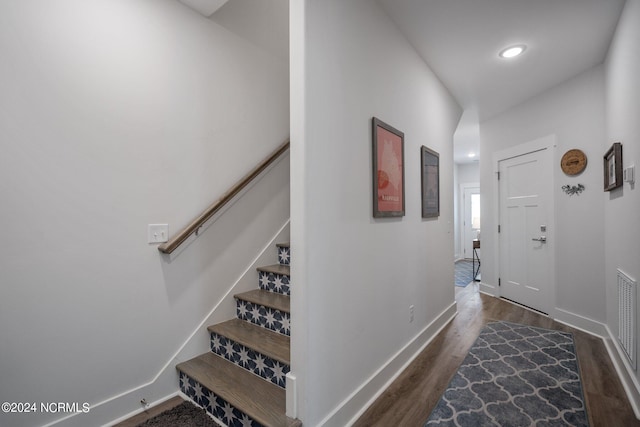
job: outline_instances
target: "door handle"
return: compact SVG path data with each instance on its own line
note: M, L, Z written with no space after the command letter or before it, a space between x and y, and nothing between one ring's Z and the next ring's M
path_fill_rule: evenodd
M538 238L532 238L532 241L537 241L542 243L546 243L546 236L541 236Z

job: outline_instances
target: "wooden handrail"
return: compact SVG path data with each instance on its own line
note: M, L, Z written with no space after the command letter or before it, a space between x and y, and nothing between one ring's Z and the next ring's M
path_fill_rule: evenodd
M290 141L287 140L265 159L239 181L219 199L211 205L201 214L168 241L157 247L159 251L166 254L170 254L189 238L192 234L197 233L200 228L212 217L218 212L246 187L258 176L289 149Z

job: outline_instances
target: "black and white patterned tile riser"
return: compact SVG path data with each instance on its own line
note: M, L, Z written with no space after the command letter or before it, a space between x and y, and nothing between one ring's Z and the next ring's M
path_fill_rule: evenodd
M290 336L290 314L279 310L246 301L237 298L237 308L236 313L238 318L277 332L284 335Z
M289 246L279 246L278 249L278 260L281 265L290 265L291 259L291 250Z
M217 419L225 423L226 426L233 427L263 427L262 425L234 407L226 401L202 385L185 374L180 372L180 390L197 404L203 408Z
M282 388L285 388L285 376L290 371L290 367L286 364L277 361L225 337L215 333L211 333L211 348L214 353L245 369Z
M290 277L285 274L280 274L261 271L259 273L259 287L264 290L272 292L278 293L289 296L290 294Z

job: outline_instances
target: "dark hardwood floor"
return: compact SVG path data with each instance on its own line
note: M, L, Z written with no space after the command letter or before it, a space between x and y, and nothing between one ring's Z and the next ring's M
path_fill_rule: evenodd
M602 340L586 333L556 322L549 318L511 303L479 293L476 284L471 284L464 288L456 288L456 295L458 314L359 419L353 426L359 427L366 426L387 427L391 426L418 427L423 425L484 325L492 321L501 320L564 331L573 333L580 367L589 419L591 427L621 427L640 426L640 421L636 418Z

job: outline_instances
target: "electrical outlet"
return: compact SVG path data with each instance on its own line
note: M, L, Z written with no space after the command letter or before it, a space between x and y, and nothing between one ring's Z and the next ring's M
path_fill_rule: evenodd
M163 243L168 241L168 224L148 224L148 244L157 243Z
M409 308L409 321L411 324L414 320L414 305L410 305Z

